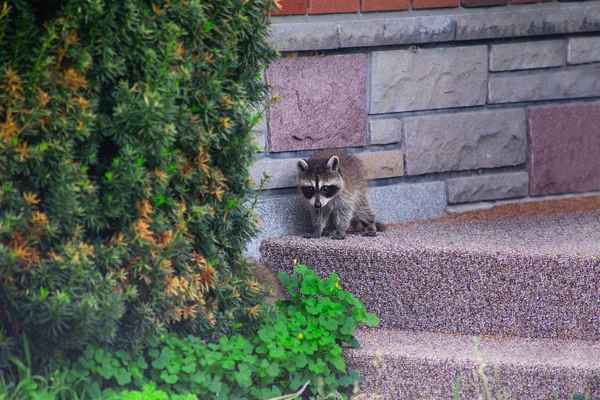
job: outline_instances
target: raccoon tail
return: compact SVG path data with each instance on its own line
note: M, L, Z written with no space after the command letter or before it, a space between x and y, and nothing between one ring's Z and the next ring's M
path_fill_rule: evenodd
M376 229L378 232L385 231L388 229L387 225L383 223L379 222L375 221Z

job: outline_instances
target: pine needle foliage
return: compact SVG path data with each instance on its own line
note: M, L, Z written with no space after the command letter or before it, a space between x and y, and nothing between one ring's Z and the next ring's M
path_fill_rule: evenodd
M274 7L275 0L80 0L40 1L14 0L0 5L0 354L19 353L18 338L25 333L33 347L32 353L46 361L66 350L92 342L120 347L138 345L171 329L211 339L234 332L254 331L262 313L260 288L252 278L241 255L246 242L259 228L246 199L253 197L247 170L255 151L250 130L260 116L252 113L266 94L260 71L276 54L267 44L268 11Z

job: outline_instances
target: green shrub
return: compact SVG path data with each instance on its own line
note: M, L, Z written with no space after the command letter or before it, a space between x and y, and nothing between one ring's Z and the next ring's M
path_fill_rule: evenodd
M250 130L260 116L251 112L264 97L265 89L260 72L275 53L266 45L267 11L275 0L59 0L50 2L15 0L0 6L0 248L0 365L8 355L23 352L15 339L23 331L31 340L34 355L49 360L60 356L60 352L92 342L109 343L119 347L136 345L169 329L213 339L225 334L254 331L261 316L259 288L250 276L240 252L258 227L246 200L252 193L247 169L255 152Z
M65 370L77 393L86 393L92 398L116 396L124 389L138 389L148 382L155 382L158 389L168 394L194 394L200 398L231 399L253 398L267 399L298 391L305 383L310 382L304 394L321 397L358 383L360 379L355 371L347 370L342 354L342 345L359 346L353 335L356 326L363 323L373 326L379 322L375 315L366 313L364 305L351 294L341 290L337 275L333 274L327 279L321 279L305 266L297 266L295 275L280 274L290 293L291 300L277 303L281 312L271 316L256 335L245 338L241 336L223 337L216 343L207 343L194 336L180 337L175 334L165 335L141 354L134 356L125 351L109 352L90 345L79 359Z

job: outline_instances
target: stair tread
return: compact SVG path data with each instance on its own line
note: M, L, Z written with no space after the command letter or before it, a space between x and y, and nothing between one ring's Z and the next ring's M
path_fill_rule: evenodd
M361 345L360 349L349 350L348 355L354 358L373 357L378 353L386 357L402 357L461 362L482 362L488 364L515 364L525 366L561 367L600 370L600 342L581 340L547 339L532 339L515 337L507 338L498 338L464 335L455 335L438 333L375 329L360 329L355 332L356 337Z
M332 240L324 237L320 239L306 239L299 235L268 239L263 242L263 246L290 246L304 248L307 252L326 249L334 249L338 252L349 250L375 251L379 253L400 252L412 249L416 249L440 252L501 253L528 256L572 257L589 259L600 257L600 209L551 215L543 215L491 220L457 220L451 217L393 225L388 231L379 233L377 237L365 237L355 234L348 234L345 240Z
M451 335L423 332L412 332L369 329L356 331L356 337L363 348L344 350L348 367L359 372L362 379L360 390L362 397L394 400L417 399L433 400L454 398L455 387L460 380L458 399L499 398L526 400L555 399L572 399L575 394L584 394L591 399L600 399L600 342L514 338L508 339L480 338L476 348L473 337L465 335Z

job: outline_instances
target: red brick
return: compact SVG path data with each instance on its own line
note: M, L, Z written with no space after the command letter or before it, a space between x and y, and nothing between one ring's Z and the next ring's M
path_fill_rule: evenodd
M416 9L433 8L454 7L458 7L460 4L460 0L413 0L413 8Z
M410 0L362 0L362 11L365 12L381 11L400 10L408 10L410 7Z
M310 0L309 9L309 14L319 14L342 13L355 13L359 11L359 0Z
M283 7L280 11L273 13L273 15L301 15L307 13L308 5L308 0L279 0L279 4Z
M508 4L510 0L462 0L462 6L465 7L478 7L499 6L506 5Z

